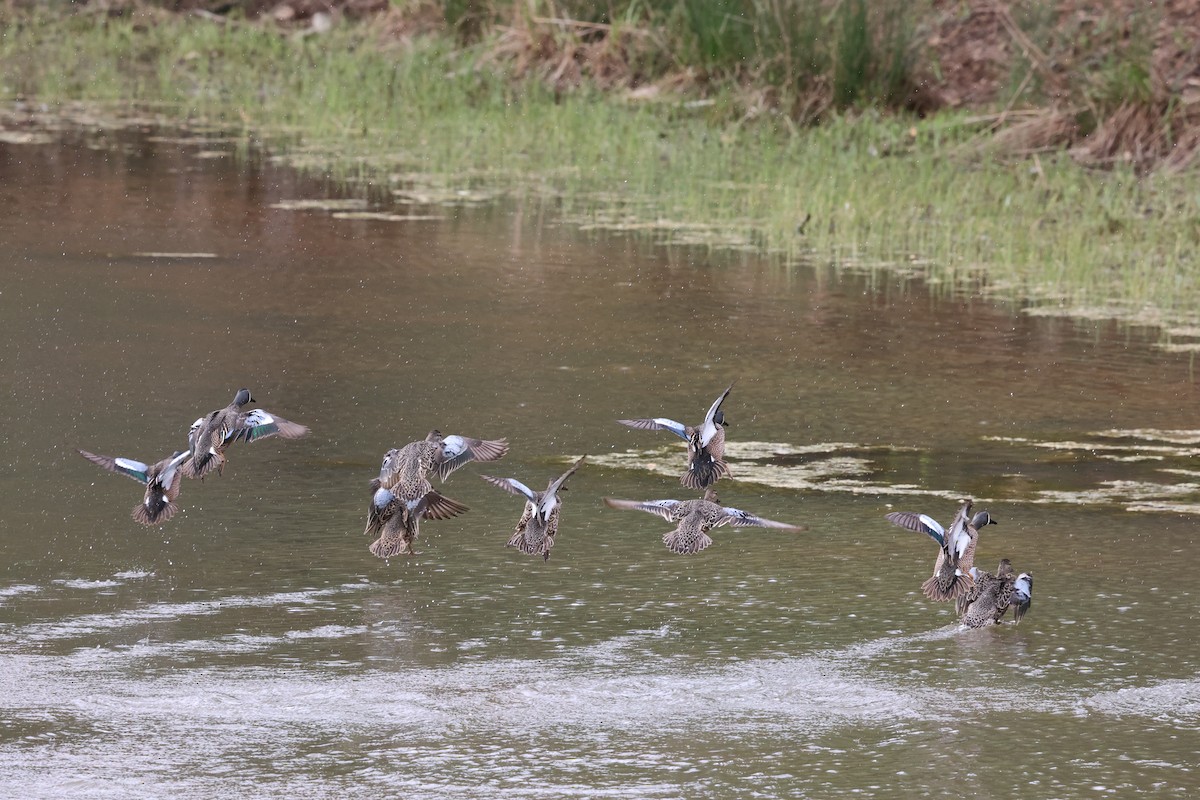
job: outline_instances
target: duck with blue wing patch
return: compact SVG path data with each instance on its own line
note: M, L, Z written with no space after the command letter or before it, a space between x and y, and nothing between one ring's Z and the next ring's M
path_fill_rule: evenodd
M146 486L143 502L133 508L132 515L134 520L145 525L156 525L167 521L177 513L178 507L175 502L179 494L182 477L182 465L191 458L190 452L175 452L172 456L150 465L131 459L98 455L82 450L76 451L89 461L109 471L127 476Z
M956 600L956 609L962 622L969 627L975 628L998 623L1010 605L1016 576L1009 559L1002 559L995 574L980 569L975 567L971 569L972 585L965 594Z
M695 554L709 547L714 542L708 534L711 529L728 525L736 527L761 527L792 531L806 531L805 526L779 522L759 517L737 508L722 506L713 488L709 486L702 499L685 501L670 499L646 501L635 501L604 498L604 503L610 507L623 510L639 510L658 515L669 522L677 524L675 529L663 535L663 544L672 552L679 554Z
M435 490L431 489L414 500L404 501L387 489L379 488L374 493L365 533L379 536L369 547L370 552L380 558L387 559L403 554L416 555L413 544L419 533L419 522L422 516L432 519L445 519L467 511L467 507L441 495Z
M928 535L939 545L939 552L933 571L933 575L922 584L922 590L926 597L938 601L952 601L964 596L971 587L973 580L970 573L980 529L989 524L998 524L986 510L972 515L972 500L964 499L948 531L933 518L922 513L905 511L888 513L885 518L897 526Z
M310 432L307 427L284 419L263 409L243 411L243 407L250 403L255 402L248 389L243 388L238 391L230 405L212 412L194 422L188 439L192 442L192 458L186 467L185 474L191 478L202 478L214 469L221 475L226 461L225 451L233 441L250 442L273 436L279 436L286 439L298 439Z
M433 488L429 480L430 474L437 474L443 482L454 471L472 461L495 461L509 452L506 440L483 440L455 435L446 436L434 429L422 440L389 450L384 456L378 477L371 481L372 499L366 532L380 537L368 547L371 552L381 558L388 558L401 553L414 554L412 544L419 535L419 523L422 518L437 520L446 519L468 511L466 506L442 495Z
M488 462L500 459L509 452L506 439L484 440L456 435L444 435L437 430L431 430L424 440L412 442L395 451L391 459L385 459L379 479L373 482L373 486L391 489L401 484L408 489L405 493L410 495L419 481L428 481L430 474L436 474L442 482L446 481L450 474L471 461Z
M620 419L619 424L643 430L668 430L684 440L688 446L688 466L680 481L683 485L698 491L705 489L730 472L724 459L725 441L724 427L729 424L721 408L734 384L730 385L711 406L702 423L697 426L688 426L668 418Z
M586 455L576 461L568 471L550 482L544 491L536 492L515 478L498 478L486 475L479 476L484 480L512 494L524 497L526 501L524 510L514 532L507 543L507 547L515 547L523 553L542 556L544 561L548 560L558 531L561 506L559 492L567 490L566 481L585 463Z

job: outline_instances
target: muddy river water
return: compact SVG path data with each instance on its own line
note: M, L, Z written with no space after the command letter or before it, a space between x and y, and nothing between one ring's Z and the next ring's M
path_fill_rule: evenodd
M6 405L0 430L0 797L593 798L1194 796L1200 789L1200 551L1200 396L1189 356L1157 350L1155 334L1031 315L976 299L935 297L914 282L580 234L539 202L388 204L396 219L365 219L295 202L340 197L334 188L269 163L237 164L221 141L195 143L153 131L137 136L64 135L46 144L0 144L0 384ZM726 408L732 480L720 484L723 503L809 527L805 532L719 528L712 548L689 558L666 552L662 519L603 507L601 497L684 499L682 442L616 425L616 418L666 416L692 424L735 378ZM471 512L423 526L418 557L385 562L370 556L362 533L369 487L384 452L435 429L511 442L505 461L461 468L441 487ZM918 591L936 556L933 541L885 522L888 510L922 510L946 522L968 494L1000 520L982 533L977 558L988 569L1004 556L1036 577L1033 608L1020 624L969 631ZM79 459L74 448L152 462L183 446L191 420L228 402L242 385L267 409L312 427L308 439L235 444L223 476L184 482L178 517L154 529L130 520L141 487ZM522 505L476 476L515 476L538 489L583 452L591 459L569 485L557 544L548 563L503 547Z

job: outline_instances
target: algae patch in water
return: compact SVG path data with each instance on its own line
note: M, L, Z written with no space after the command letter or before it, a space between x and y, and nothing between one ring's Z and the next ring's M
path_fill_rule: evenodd
M0 143L12 145L43 145L52 143L55 141L54 137L44 132L24 131L0 131Z
M348 220L360 220L394 222L413 221L436 221L446 219L441 215L399 214L384 212L358 211L350 211L346 212L336 212L332 214L333 219Z
M393 191L393 195L397 203L403 203L419 205L438 205L445 206L480 205L493 202L501 197L502 193L498 192L464 189L440 189L432 187L418 189L398 189Z
M347 198L345 199L309 199L285 200L270 204L270 208L282 210L294 210L305 211L309 210L342 212L351 211L365 211L368 206L367 201L362 199Z
M983 436L982 440L1060 451L1080 451L1094 454L1101 458L1108 454L1128 453L1133 455L1125 456L1126 460L1147 459L1159 459L1163 457L1189 457L1200 455L1200 447L1183 447L1167 445L1157 445L1117 444L1101 441L1040 441L1019 437ZM1106 434L1099 433L1093 435L1102 436Z
M868 496L939 498L955 502L965 496L962 489L883 481L875 456L919 451L913 448L831 442L802 445L772 442L730 442L725 449L730 468L729 480L784 490L851 494ZM1117 506L1129 511L1181 513L1193 505L1200 506L1200 483L1192 482L1200 472L1182 469L1155 469L1147 476L1144 466L1137 478L1113 478L1080 488L1040 488L1031 482L1018 492L1008 483L996 498L974 492L976 503L1053 504L1091 506ZM981 440L1023 447L1032 447L1068 453L1079 459L1123 463L1189 458L1200 453L1200 448L1160 445L1142 445L1095 441L1039 441L1017 437L988 436ZM684 447L671 445L653 449L617 452L591 457L595 465L647 471L674 477L682 473L685 464ZM1178 431L1109 431L1121 439L1137 432L1154 436L1200 437L1200 432ZM1169 476L1179 476L1185 480L1170 482ZM1060 462L1041 462L1052 467Z
M876 471L874 464L865 454L873 452L888 453L911 449L838 442L804 445L764 442L729 442L726 447L726 457L730 467L729 480L791 490L807 490L877 496L892 495L935 497L955 500L961 497L960 491L931 489L906 484L889 484L869 479ZM633 450L590 456L589 461L598 466L640 470L669 475L681 474L686 464L682 447L666 446L647 450Z
M130 255L136 258L159 259L196 260L213 259L220 257L216 253L200 252L177 252L155 251L134 252Z

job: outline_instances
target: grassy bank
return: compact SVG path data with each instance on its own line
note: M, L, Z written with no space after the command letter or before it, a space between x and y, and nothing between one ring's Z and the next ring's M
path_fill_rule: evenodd
M1161 324L1190 323L1200 308L1200 267L1193 255L1200 236L1200 198L1189 175L1135 177L1131 170L1087 172L1062 154L1048 153L1017 165L988 156L985 131L992 120L947 113L924 120L856 111L830 116L819 126L797 128L783 115L729 122L719 95L698 103L660 93L647 100L582 88L564 94L543 81L515 80L488 57L487 45L463 48L447 37L418 37L401 44L382 45L376 29L343 25L324 35L297 36L246 24L177 17L142 26L134 19L0 15L0 96L55 104L73 100L168 105L176 117L217 121L292 153L299 165L388 188L417 189L436 202L438 188L475 188L546 198L588 228L647 231L664 240L766 251L787 264L806 259L919 273L947 290L980 291L1021 302Z

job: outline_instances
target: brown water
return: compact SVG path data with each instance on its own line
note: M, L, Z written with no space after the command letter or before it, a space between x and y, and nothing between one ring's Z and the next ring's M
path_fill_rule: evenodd
M201 154L224 145L71 134L55 145L0 146L0 381L8 402L0 437L9 464L0 477L0 797L566 797L693 798L895 796L1061 797L1194 795L1200 731L1196 514L1200 509L1198 390L1186 356L1162 353L1136 332L1026 316L981 302L939 299L885 276L854 276L575 234L543 206L397 207L436 220L355 221L271 205L332 195L332 188L265 164L242 168ZM727 409L734 481L721 485L723 502L810 528L804 533L722 528L703 555L677 558L660 545L661 519L602 508L600 497L681 498L682 447L666 434L623 429L615 418L664 415L693 422L735 377ZM370 480L383 453L432 429L512 441L506 461L463 468L443 488L473 509L459 519L425 524L419 558L384 563L369 556L362 533ZM1034 607L1020 626L970 631L918 593L936 552L931 541L886 524L887 510L910 507L947 520L962 493L979 497L1001 522L984 530L978 558L988 568L1003 556L1036 575ZM79 459L75 447L153 462L181 446L189 423L248 385L263 407L312 427L310 439L234 446L224 477L184 483L180 516L161 528L143 529L128 518L140 488ZM514 475L538 489L582 452L593 456L568 491L559 541L548 564L502 547L522 505L473 474ZM160 252L212 254L209 258L144 257Z

